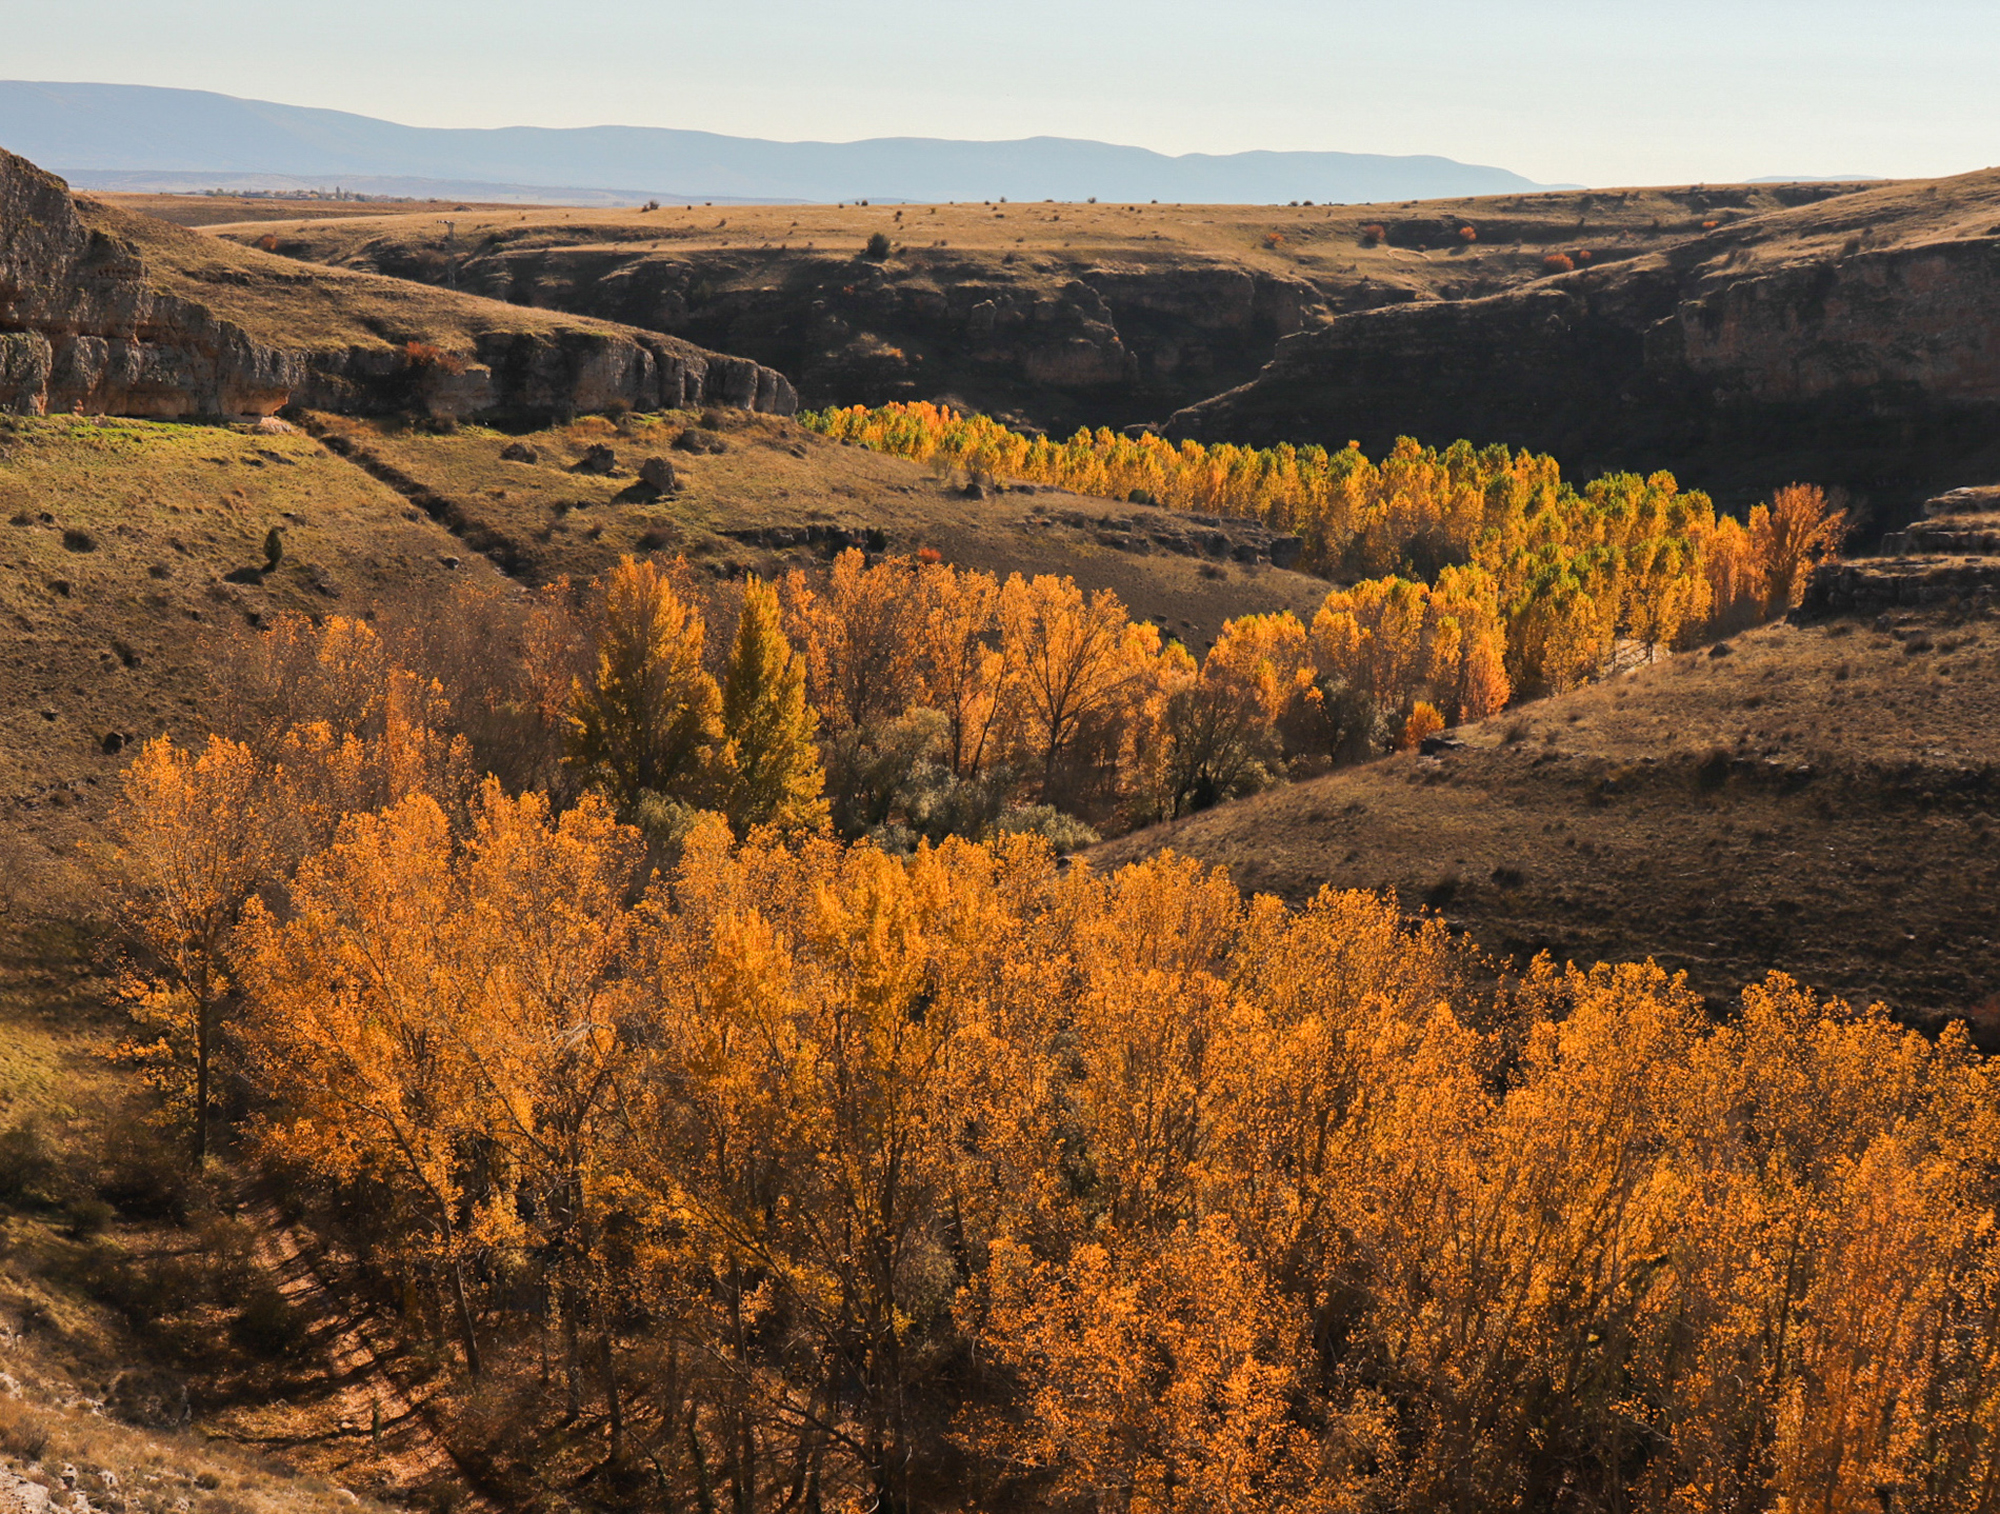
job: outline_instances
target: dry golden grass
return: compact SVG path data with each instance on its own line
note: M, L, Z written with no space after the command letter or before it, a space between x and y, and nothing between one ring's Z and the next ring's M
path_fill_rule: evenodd
M87 224L132 246L143 258L154 287L208 307L262 342L303 351L336 348L383 349L418 340L454 352L469 352L477 338L497 331L549 335L578 331L621 332L610 323L532 310L395 279L337 269L302 270L296 262L81 196L77 208Z
M419 591L450 573L439 558L456 550L451 539L398 496L304 437L236 428L58 417L0 422L0 659L11 695L0 715L0 799L14 820L6 851L20 850L35 867L10 866L0 899L30 887L37 867L59 863L79 834L70 817L98 814L124 756L104 750L107 735L130 741L170 731L184 739L206 729L210 684L206 634L282 608L359 610L387 592ZM225 574L263 567L267 532L282 531L284 562L258 583L228 583Z
M1543 260L1554 250L1587 252L1593 261L1627 259L1683 244L1754 217L1788 213L1803 197L1831 194L1825 187L1709 186L1551 193L1339 206L1257 206L971 202L954 205L664 207L658 211L500 208L457 213L455 239L462 252L551 248L668 259L725 251L740 255L736 279L767 280L788 261L856 256L878 231L893 242L892 270L950 269L968 259L1013 259L1064 277L1079 267L1229 265L1302 279L1329 290L1365 284L1407 298L1476 296L1544 276ZM325 263L361 266L382 257L385 248L444 250L445 234L434 211L401 209L389 213L209 224L211 234L244 243L275 235L281 251ZM1875 216L1920 192L1900 184L1866 190ZM1844 198L1819 206L1831 221L1842 221Z
M141 193L104 193L94 196L120 209L192 227L260 220L303 221L389 213L457 215L467 210L498 213L514 207L504 204L433 199L390 202L291 200L248 195Z
M694 415L598 417L518 436L470 426L441 437L356 418L317 416L312 420L441 498L462 521L471 552L493 552L527 582L594 577L624 552L682 555L722 577L824 567L826 548L809 545L774 550L726 534L817 525L882 534L887 551L912 552L930 547L958 566L991 572L1068 575L1089 588L1112 588L1133 612L1201 651L1232 616L1287 608L1311 614L1330 587L1323 580L1262 564L1216 563L1159 552L1139 556L1098 542L1095 521L1133 516L1134 507L1048 489L998 491L967 499L961 481L900 459L829 441L786 419L739 412L710 412L729 449L717 455L691 455L672 446ZM653 454L670 458L684 487L678 495L651 501L632 498L638 464ZM611 478L577 474L573 466L592 445L610 445L620 469ZM1024 525L1031 516L1080 515L1091 525ZM500 454L519 441L541 454L536 463L510 462ZM1140 511L1167 522L1172 512Z

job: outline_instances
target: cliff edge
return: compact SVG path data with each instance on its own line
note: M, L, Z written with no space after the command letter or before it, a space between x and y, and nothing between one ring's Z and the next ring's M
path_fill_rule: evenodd
M2000 470L2000 171L1987 171L1929 183L1892 185L1720 223L1682 245L1604 266L1562 271L1485 299L1431 301L1349 314L1281 341L1270 364L1252 381L1175 413L1167 434L1209 440L1387 445L1399 434L1501 441L1557 454L1572 471L1668 469L1725 495L1750 495L1798 477L1844 487L1892 527L1936 489Z
M624 406L647 411L715 404L779 414L794 413L798 398L784 376L749 359L725 356L670 337L610 322L532 310L371 274L311 267L70 194L64 181L0 150L0 413L70 412L163 418L268 415L291 403L347 413L418 413L455 418L538 418Z

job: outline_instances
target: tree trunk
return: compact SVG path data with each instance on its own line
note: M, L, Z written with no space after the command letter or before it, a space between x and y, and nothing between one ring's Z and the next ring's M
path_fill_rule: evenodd
M473 1319L465 1289L461 1261L455 1256L450 1265L450 1280L454 1312L461 1336L468 1375L476 1380L482 1375L482 1362Z
M565 1405L565 1422L574 1422L582 1414L579 1322L576 1289L566 1282L560 1290L560 1306L562 1311L566 1400Z
M623 1432L622 1409L615 1367L614 1344L608 1328L601 1339L601 1359L608 1410L610 1443L609 1454L614 1461L623 1456Z
M196 1083L193 1140L193 1163L197 1172L205 1169L209 1102L211 1010L205 994L197 994L195 1019L196 1043Z
M691 1464L694 1475L699 1514L719 1514L698 1429L698 1409L691 1405L689 1409L686 1424Z

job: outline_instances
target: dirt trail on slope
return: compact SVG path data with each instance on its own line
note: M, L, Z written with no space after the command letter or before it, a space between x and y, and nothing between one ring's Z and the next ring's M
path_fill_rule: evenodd
M306 1318L320 1322L313 1344L327 1359L326 1392L317 1415L333 1422L321 1436L322 1446L342 1441L338 1454L349 1467L366 1472L378 1495L392 1500L422 1491L433 1495L448 1490L458 1514L503 1514L503 1507L479 1491L444 1441L427 1400L401 1384L385 1364L390 1349L379 1341L362 1315L348 1306L325 1276L312 1243L269 1197L246 1193L242 1214L256 1232L255 1258L288 1303Z

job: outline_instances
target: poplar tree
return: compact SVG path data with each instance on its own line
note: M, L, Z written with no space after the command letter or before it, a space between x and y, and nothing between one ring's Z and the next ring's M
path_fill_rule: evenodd
M786 829L821 830L828 823L829 807L824 795L825 777L815 740L817 717L805 698L806 661L785 636L776 587L753 577L746 584L741 618L722 686L721 715L725 741L716 764L724 809L739 835L755 825L770 824Z
M702 665L704 622L653 563L626 557L614 568L605 587L602 626L597 640L594 673L573 687L570 714L570 760L609 792L623 813L633 813L646 793L686 800L695 795L721 737L719 689Z

